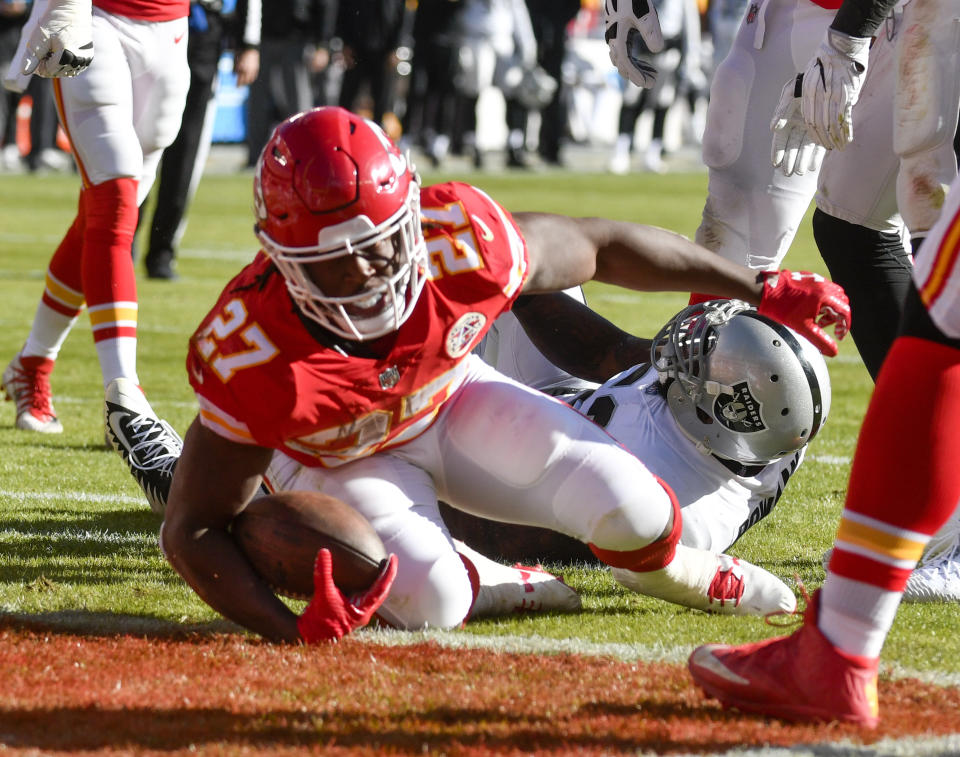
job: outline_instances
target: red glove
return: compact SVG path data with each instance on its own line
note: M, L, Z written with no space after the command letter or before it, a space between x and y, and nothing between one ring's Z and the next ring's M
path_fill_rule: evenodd
M830 325L835 326L836 340L842 340L849 330L851 318L850 306L846 295L840 286L815 273L782 270L764 272L758 275L758 281L763 280L763 290L758 312L782 323L797 331L813 343L824 354L833 358L838 352L837 343L823 330Z
M296 623L303 642L310 644L330 640L338 640L353 630L367 624L385 599L397 574L397 556L391 554L377 579L367 591L351 599L347 598L334 583L332 576L332 557L330 551L324 548L318 551L314 571L315 594Z

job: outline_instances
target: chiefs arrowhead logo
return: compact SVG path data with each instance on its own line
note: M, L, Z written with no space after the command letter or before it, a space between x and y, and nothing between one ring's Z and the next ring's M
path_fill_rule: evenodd
M447 333L445 348L449 357L458 358L467 353L476 339L482 332L487 320L486 316L478 312L469 312L460 317L453 325Z

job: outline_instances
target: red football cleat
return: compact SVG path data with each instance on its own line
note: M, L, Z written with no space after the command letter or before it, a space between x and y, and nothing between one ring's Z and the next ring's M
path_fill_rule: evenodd
M54 411L51 395L50 375L54 366L54 360L38 357L24 357L18 354L9 364L2 374L2 387L8 400L13 400L16 405L16 425L18 429L34 431L42 433L61 433L63 428Z
M791 721L844 721L874 729L878 721L877 675L879 660L842 653L830 643L816 625L819 591L814 593L805 612L803 625L791 635L739 646L709 645L698 647L691 655L688 666L694 680L708 696L718 699L724 706L772 716Z

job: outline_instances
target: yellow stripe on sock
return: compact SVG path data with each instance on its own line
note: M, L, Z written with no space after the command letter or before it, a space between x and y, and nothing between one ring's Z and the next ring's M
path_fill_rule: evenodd
M843 518L840 523L837 534L837 540L858 546L865 550L900 561L905 560L917 561L921 556L926 543L905 537L902 533L891 533L868 525Z
M45 286L49 294L55 299L70 307L75 308L78 310L84 305L84 296L83 294L61 284L48 273L45 278Z
M115 323L122 322L137 324L137 308L125 307L118 307L99 310L88 310L91 324L94 328Z

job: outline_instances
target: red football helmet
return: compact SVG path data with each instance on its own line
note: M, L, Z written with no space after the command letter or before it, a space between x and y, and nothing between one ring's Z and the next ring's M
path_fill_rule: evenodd
M279 125L262 151L256 167L254 185L257 236L285 278L289 292L304 314L335 334L351 340L369 340L396 330L411 314L424 284L427 260L419 213L419 180L408 160L377 125L340 107L322 107L295 115ZM349 255L363 255L366 249L389 239L395 252L385 275L372 277L362 291L346 296L329 296L308 276L307 265Z

